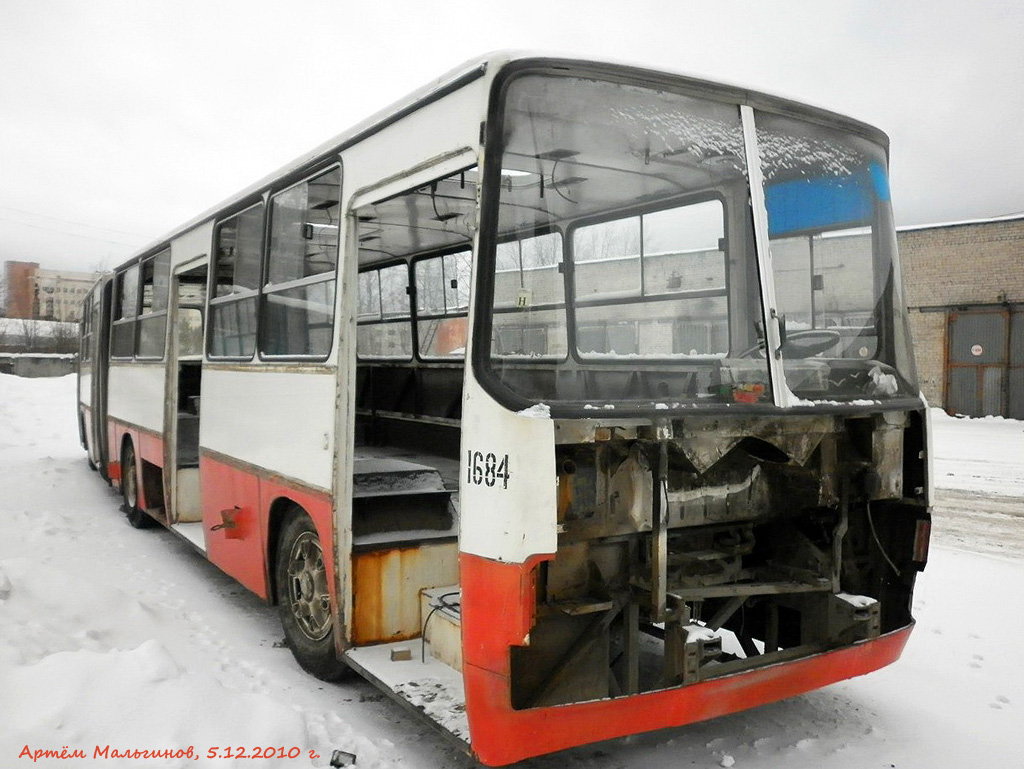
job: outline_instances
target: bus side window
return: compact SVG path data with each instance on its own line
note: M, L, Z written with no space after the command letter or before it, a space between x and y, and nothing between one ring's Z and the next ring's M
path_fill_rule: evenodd
M114 318L111 331L110 358L131 358L134 352L135 328L138 309L139 265L137 264L115 275L114 304Z
M87 294L83 304L82 318L80 326L81 330L80 347L80 359L83 364L89 363L91 359L92 331L92 294Z
M409 281L408 264L403 263L377 270L360 273L359 284L357 343L357 353L360 358L410 360L412 356L412 341L410 304L408 291Z
M340 199L340 169L333 169L278 193L272 200L270 212L270 241L260 336L260 353L266 356L292 356L326 358L332 347L336 277L339 242Z
M563 241L559 231L502 242L497 245L492 335L492 354L499 357L564 357L567 353L565 309L565 283L562 271Z
M256 331L256 306L260 272L263 236L263 204L260 203L220 223L216 228L210 302L210 332L208 354L212 358L228 358L251 359L255 351Z
M141 297L142 301L141 314L138 321L138 340L137 357L142 358L158 359L163 357L164 352L171 254L170 249L166 249L155 256L142 261L142 274Z
M450 254L418 260L414 264L417 305L418 350L422 358L464 358L467 333L467 319L471 263L471 251L465 250Z

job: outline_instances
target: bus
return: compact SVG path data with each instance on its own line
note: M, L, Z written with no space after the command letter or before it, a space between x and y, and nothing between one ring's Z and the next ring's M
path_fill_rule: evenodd
M886 134L851 118L754 91L635 66L501 52L468 63L313 150L146 247L97 283L83 305L79 424L90 462L120 493L131 526L163 525L279 611L287 643L300 666L325 681L355 670L487 764L497 766L586 743L695 722L799 694L883 667L898 659L911 632L913 583L927 561L930 521L929 428L916 378L891 207Z

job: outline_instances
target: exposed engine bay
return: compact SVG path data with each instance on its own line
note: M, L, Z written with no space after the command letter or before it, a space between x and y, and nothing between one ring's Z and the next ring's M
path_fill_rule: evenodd
M876 637L912 623L910 600L915 576L925 565L930 522L927 506L924 415L920 412L885 411L873 414L769 417L696 417L643 425L626 423L592 427L581 421L556 423L559 537L557 555L536 570L536 618L527 644L511 650L513 707L529 708L626 695L692 683L810 655Z

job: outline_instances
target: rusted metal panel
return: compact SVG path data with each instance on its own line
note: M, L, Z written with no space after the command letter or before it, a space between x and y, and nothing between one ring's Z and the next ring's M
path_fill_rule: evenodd
M458 553L457 542L376 550L353 554L353 608L352 641L357 645L403 640L419 637L422 626L419 593L424 588L451 585L458 582Z

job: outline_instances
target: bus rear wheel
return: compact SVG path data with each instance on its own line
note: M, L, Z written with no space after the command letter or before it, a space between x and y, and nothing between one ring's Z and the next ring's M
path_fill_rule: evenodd
M282 526L275 567L275 585L277 602L287 644L301 667L321 680L336 681L345 675L347 667L338 657L336 653L325 559L316 529L311 519L301 511L293 510Z
M139 480L137 470L135 454L132 444L128 442L122 454L121 467L121 489L123 501L123 507L128 521L131 526L139 529L148 528L154 525L155 521L139 506Z

